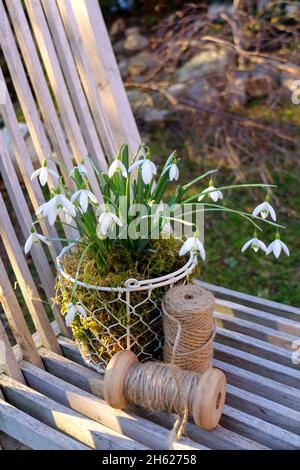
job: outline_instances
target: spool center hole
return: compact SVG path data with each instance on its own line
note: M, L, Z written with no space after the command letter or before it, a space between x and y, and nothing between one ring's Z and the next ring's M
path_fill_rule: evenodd
M184 299L189 300L194 298L192 294L185 294L184 297Z
M220 406L221 402L222 394L220 391L219 393L216 400L216 409L218 410Z

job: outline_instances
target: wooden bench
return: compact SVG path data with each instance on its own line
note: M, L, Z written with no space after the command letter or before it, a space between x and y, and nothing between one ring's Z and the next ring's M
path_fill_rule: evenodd
M112 410L103 400L103 376L85 365L56 306L52 308L55 321L50 322L44 307L44 298L50 303L54 293L53 263L61 247L57 241L50 250L50 261L41 245L34 246L30 267L23 253L23 239L27 238L32 220L32 211L44 202L43 193L37 181L30 181L33 165L7 90L5 102L0 104L0 111L9 134L17 166L16 170L1 131L0 136L0 168L4 190L0 198L0 229L4 260L0 260L0 299L6 318L17 344L12 346L0 321L0 430L33 449L168 449L169 431L173 424L173 417L165 413L150 413L143 409L131 408L125 411ZM17 97L30 133L36 154L40 162L53 151L61 162L70 170L73 158L78 164L88 152L95 156L103 169L107 168L106 155L112 156L121 143L127 141L133 151L141 140L125 92L97 0L25 0L24 8L19 0L0 0L0 43ZM174 445L174 449L300 449L300 370L296 348L300 337L300 310L201 282L202 286L212 290L217 298L215 314L217 329L214 364L224 371L229 381L225 410L220 425L211 432L203 431L190 422L187 427L186 437ZM25 304L22 310L12 284L14 278L17 282ZM24 318L25 311L33 322L36 332L32 336ZM41 227L44 234L55 236L55 229L43 223ZM5 83L0 69L0 80Z

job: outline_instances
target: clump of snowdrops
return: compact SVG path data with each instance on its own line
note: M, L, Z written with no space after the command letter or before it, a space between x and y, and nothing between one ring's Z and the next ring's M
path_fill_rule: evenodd
M87 253L93 256L100 270L105 266L108 255L119 247L130 251L137 260L145 251L154 249L153 239L165 235L166 227L175 222L190 226L193 232L184 241L178 254L182 256L192 252L205 261L205 246L201 237L201 227L197 227L194 223L170 215L170 210L174 205L181 206L192 204L191 215L195 215L198 211L236 214L253 227L253 236L241 248L243 252L251 247L256 253L259 249L268 255L272 252L277 259L282 251L289 256L289 249L280 238L279 229L285 228L277 223L275 210L270 203L269 190L273 185L258 184L244 184L217 186L214 180L217 170L211 170L182 185L178 183L180 162L175 151L170 154L162 168L158 168L152 158L150 148L142 142L131 159L127 144L121 146L107 173L100 170L96 162L89 157L94 174L93 181L97 181L97 193L101 195L101 199L95 195L95 189L91 184L91 178L83 164L76 166L69 175L63 165L53 157L43 161L42 167L33 173L32 179L38 177L41 185L45 186L50 178L56 183L50 192L50 199L36 210L38 220L33 224L31 234L25 244L25 253L29 251L33 244L41 241L49 244L53 239L48 238L36 231L36 225L41 218L47 219L50 226L55 224L76 232L74 238L62 237L58 240L67 243L76 242L81 248L81 254L78 263L77 276ZM266 191L264 201L255 208L252 213L228 207L223 203L225 191L231 189L241 189L259 187ZM275 229L275 240L267 246L258 235L262 230L261 224L272 224ZM136 227L146 224L147 234L132 233L128 229L133 222ZM144 206L144 213L138 216L132 208L139 204ZM56 164L56 170L48 167L49 159ZM199 188L191 196L191 191L194 187Z

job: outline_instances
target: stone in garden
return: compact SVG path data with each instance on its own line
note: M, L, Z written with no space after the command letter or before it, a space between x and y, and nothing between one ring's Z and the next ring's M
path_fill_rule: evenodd
M128 61L124 59L118 63L119 70L123 79L127 77L128 75Z
M135 55L128 60L128 71L130 75L137 75L141 74L147 70L157 65L157 59L155 55L147 51L143 51Z
M123 38L112 45L114 52L116 55L120 55L120 54L124 53L124 45L125 41Z
M205 80L197 80L187 88L187 97L191 100L200 105L207 106L215 106L219 101L219 95L216 89L212 85L211 83Z
M207 15L210 20L214 20L220 17L221 14L224 13L231 15L232 13L232 5L230 4L215 2L214 2L209 5Z
M126 24L123 18L119 18L115 20L111 26L110 30L109 31L111 37L117 36L123 33L126 27Z
M227 50L223 48L216 47L212 45L207 45L204 50L200 52L193 57L180 68L176 73L176 82L186 82L195 79L203 77L209 74L224 73L226 69L231 62L233 57L231 53Z
M175 98L178 99L186 95L187 93L187 87L185 84L181 83L176 83L168 88L166 91Z
M247 101L247 97L246 90L249 74L247 71L236 71L232 77L230 77L226 90L226 98L231 109L237 109L245 105Z
M299 20L300 18L300 2L296 1L293 3L291 2L286 4L286 15L287 17L295 20Z
M125 33L126 34L126 38L124 44L125 51L126 50L132 52L136 52L146 48L148 46L149 42L147 38L139 33L139 28L128 28Z
M148 95L144 92L140 90L136 89L132 90L128 90L127 93L128 98L132 108L135 111L141 111L148 106L149 106L149 99Z
M300 98L300 76L297 76L292 74L286 73L282 73L281 76L281 86L280 88L282 97L283 97L292 101L291 102L295 101L294 105L295 104L299 104Z
M272 78L270 68L258 65L257 65L251 73L248 80L247 85L246 91L249 98L256 98L265 97L269 95L274 85L272 82Z
M146 123L150 125L155 124L155 125L159 124L163 124L168 114L168 110L160 110L153 108L147 107L144 111L143 119L145 123Z

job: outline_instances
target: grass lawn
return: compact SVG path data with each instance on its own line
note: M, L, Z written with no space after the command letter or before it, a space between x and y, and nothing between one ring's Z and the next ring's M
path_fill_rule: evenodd
M241 248L248 239L252 238L253 232L252 225L235 215L228 216L223 213L208 213L205 218L205 244L207 259L205 263L201 263L202 280L225 287L292 305L300 307L300 225L299 168L296 164L286 165L283 156L276 159L276 169L272 164L272 157L270 156L268 168L274 180L274 184L278 185L274 193L276 200L270 199L276 211L279 223L288 227L281 235L283 240L290 248L290 257L282 254L278 260L272 255L266 256L263 252L255 253L251 250L241 254ZM152 154L155 159L155 151L164 158L170 150L177 148L181 159L181 178L185 181L195 177L207 170L217 167L219 163L210 158L196 157L191 160L188 155L187 142L178 142L176 134L172 131L165 129L151 134L151 145L154 150ZM263 201L265 193L260 190L253 191L244 189L225 191L223 205L251 212L256 205ZM232 183L234 179L234 173L228 167L219 169L216 181L219 186ZM275 233L273 228L265 226L260 238L267 244L273 241ZM252 176L247 177L247 167L245 182L261 182L259 175L255 175L255 164L248 168ZM199 143L199 154L201 154L201 137L194 136ZM288 111L282 114L289 117ZM197 188L202 190L205 186Z

